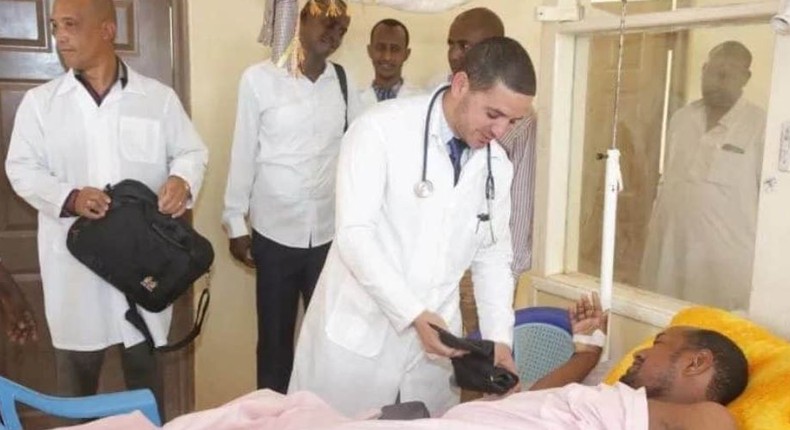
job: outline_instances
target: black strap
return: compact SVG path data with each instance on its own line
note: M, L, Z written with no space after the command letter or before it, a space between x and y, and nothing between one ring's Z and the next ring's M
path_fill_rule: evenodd
M346 107L345 117L344 132L348 129L348 94L347 77L344 69L340 64L332 63L335 69L339 82L341 90Z
M196 312L195 321L192 330L183 338L175 343L159 347L155 346L151 333L137 309L137 306L128 294L126 297L129 308L125 314L125 319L143 334L146 342L152 351L165 352L171 352L182 348L190 343L200 334L210 300L210 294L208 288L205 288L201 294Z

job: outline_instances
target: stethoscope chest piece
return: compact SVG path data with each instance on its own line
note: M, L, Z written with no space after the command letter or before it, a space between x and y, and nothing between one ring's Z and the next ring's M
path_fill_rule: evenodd
M417 197L421 198L425 198L429 197L433 194L434 188L432 182L428 180L422 180L417 182L414 187L414 191Z

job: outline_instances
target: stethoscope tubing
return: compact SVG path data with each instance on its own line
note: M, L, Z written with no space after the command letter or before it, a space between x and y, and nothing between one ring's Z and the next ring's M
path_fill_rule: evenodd
M429 130L432 117L432 112L436 101L440 95L447 91L451 87L447 86L443 86L435 92L430 101L426 115L424 130L423 151L423 158L421 180L423 183L427 182L427 172L428 150Z
M427 194L423 195L420 191L416 191L419 197L428 197L432 191L432 184L427 179L428 149L429 133L433 110L437 99L442 94L448 90L451 86L447 85L438 89L433 95L429 103L425 121L423 141L423 160L422 167L421 178L414 190L429 190ZM490 143L486 145L487 159L487 173L485 189L485 195L487 200L493 200L495 195L495 184L492 172L491 150Z

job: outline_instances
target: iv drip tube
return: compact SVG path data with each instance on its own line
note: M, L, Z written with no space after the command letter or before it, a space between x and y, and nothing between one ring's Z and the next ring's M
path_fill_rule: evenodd
M623 188L623 184L620 166L620 153L616 146L617 140L620 104L620 93L622 77L622 71L625 23L627 0L622 0L620 23L618 52L617 73L615 89L612 137L611 147L607 151L606 156L602 239L600 277L600 297L603 310L609 312L612 307L613 280L618 194ZM607 361L609 357L609 340L611 336L607 336L607 341L600 361Z

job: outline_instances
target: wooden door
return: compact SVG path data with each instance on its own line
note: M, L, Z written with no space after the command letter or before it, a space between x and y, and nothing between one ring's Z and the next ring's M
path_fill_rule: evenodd
M0 256L11 271L34 309L40 331L40 342L22 347L11 344L0 335L0 374L43 393L55 393L54 353L45 321L36 243L36 212L13 193L7 178L4 165L16 110L26 91L60 75L64 70L58 58L49 24L52 0L0 0L0 162ZM173 38L183 34L182 4L166 0L116 0L118 23L117 49L120 56L136 71L179 89L176 67L183 67L180 57L181 47ZM165 384L166 416L170 417L191 410L193 403L192 351L186 350L161 357ZM100 384L100 391L118 391L124 389L118 353L110 353L107 357ZM186 295L176 305L172 334L175 338L189 330L191 322L191 296ZM48 428L61 422L24 408L21 413L26 428Z

